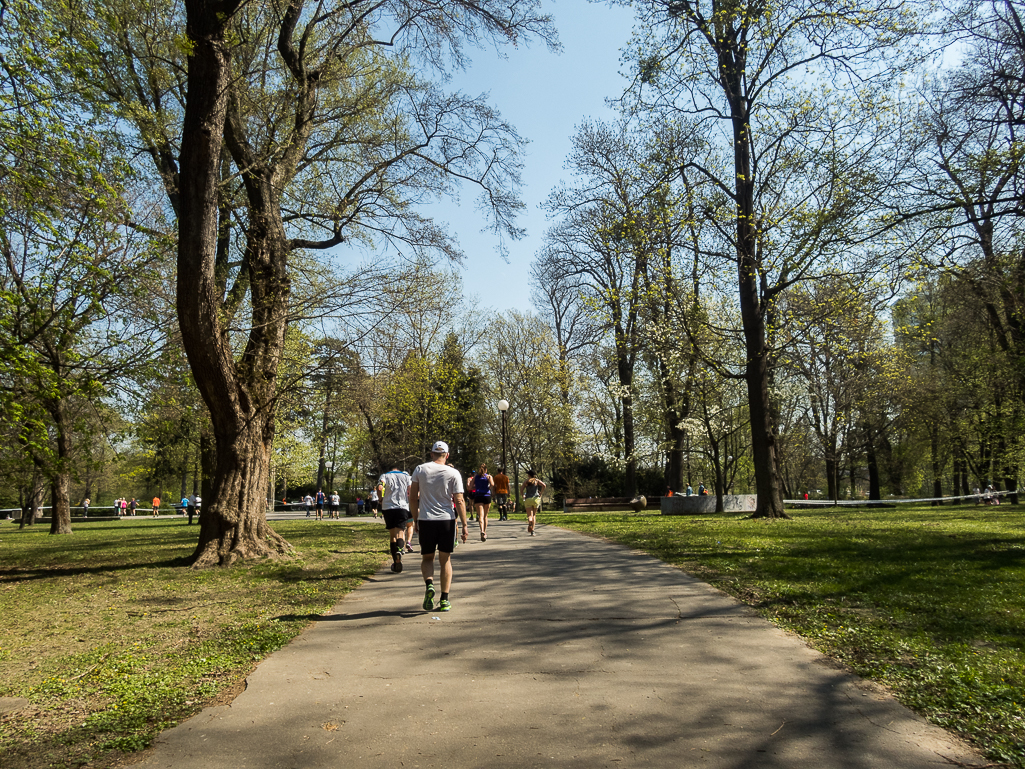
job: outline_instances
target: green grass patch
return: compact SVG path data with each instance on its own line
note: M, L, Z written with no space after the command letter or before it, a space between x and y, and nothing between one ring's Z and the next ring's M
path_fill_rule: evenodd
M118 765L123 754L148 747L157 733L186 719L206 705L231 699L239 684L261 658L283 646L309 624L311 616L325 612L387 560L387 533L382 526L363 522L273 521L272 526L297 548L295 558L196 572L184 565L198 537L198 526L188 527L180 518L75 524L73 536L51 536L43 525L20 531L7 521L0 524L0 698L19 698L28 705L0 715L0 765L7 769L90 766L99 769Z
M792 512L793 520L768 521L729 516L704 517L621 514L544 515L546 522L627 544L680 567L749 604L778 625L793 632L864 677L884 684L904 703L937 724L974 742L992 760L1025 768L1025 533L1021 508L1008 506L945 508L920 507L883 510L836 509Z

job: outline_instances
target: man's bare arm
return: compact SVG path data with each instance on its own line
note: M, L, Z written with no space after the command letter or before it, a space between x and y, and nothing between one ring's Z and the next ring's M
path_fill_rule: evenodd
M462 538L464 542L468 537L468 524L467 520L463 494L457 493L452 495L453 504L459 520L462 526Z

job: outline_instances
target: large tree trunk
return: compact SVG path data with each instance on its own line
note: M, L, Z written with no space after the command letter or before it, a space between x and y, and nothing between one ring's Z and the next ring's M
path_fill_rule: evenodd
M670 447L668 453L668 465L665 478L666 486L675 493L686 486L684 477L685 473L684 459L686 444L687 433L678 427L679 421L671 424L672 416L676 413L671 410L667 413L667 427L670 437Z
M940 453L938 429L933 427L931 431L930 449L931 453L931 467L933 478L933 487L932 491L933 497L937 498L930 504L933 506L941 506L942 502L939 498L942 497L942 465L940 459Z
M37 513L42 508L45 490L45 482L41 477L33 478L33 484L26 502L22 508L22 516L19 528L34 525Z
M881 500L881 489L879 469L874 437L870 428L865 430L866 450L866 460L869 477L869 500Z
M71 534L70 487L70 477L67 470L71 460L71 442L67 425L68 419L64 402L56 401L51 405L50 413L54 423L56 434L57 464L51 475L51 520L50 535Z
M70 519L70 497L69 493L70 481L68 473L64 472L57 472L51 480L51 519L50 534L73 534Z
M745 306L744 295L750 292L744 290L743 284L748 281L756 294L757 288L754 279L745 280L743 273L754 269L741 267L741 300L748 360L745 376L747 385L751 422L752 452L757 498L755 518L788 518L784 510L779 482L776 438L772 423L772 413L769 389L769 354L766 348L764 324L756 306L753 312ZM752 299L757 305L757 295Z
M220 163L231 71L224 32L242 0L215 2L186 0L187 32L193 49L188 61L188 81L180 159L181 205L179 216L178 285L177 307L183 342L195 379L212 416L218 459L209 499L204 499L199 542L193 557L194 568L231 564L239 559L280 553L288 549L288 544L267 525L264 502L270 445L273 435L273 407L262 397L268 387L273 394L275 368L266 379L248 350L238 367L220 313L223 297L216 274ZM254 286L252 299L254 335L261 333L265 298ZM243 379L263 381L264 392L251 392Z
M731 107L734 139L738 284L739 299L747 360L745 375L748 393L752 443L752 452L757 498L755 518L786 518L779 481L777 448L770 397L771 359L765 320L767 307L762 303L770 299L761 297L758 252L758 235L754 210L755 188L752 171L750 121L743 92L743 61L739 60L724 68L724 84Z
M632 496L637 493L636 472L637 463L635 453L635 431L632 396L629 391L622 399L623 413L623 435L624 439L625 467L624 492L626 496Z
M827 478L827 495L829 499L837 500L839 492L838 485L838 461L834 455L832 456L827 456L825 460L825 470Z
M663 404L663 419L669 443L667 468L665 474L665 486L675 492L685 488L685 469L684 458L687 445L687 431L680 426L681 422L690 417L691 407L690 389L696 364L692 356L688 373L681 392L672 378L672 374L660 358L658 365L658 373L661 387Z

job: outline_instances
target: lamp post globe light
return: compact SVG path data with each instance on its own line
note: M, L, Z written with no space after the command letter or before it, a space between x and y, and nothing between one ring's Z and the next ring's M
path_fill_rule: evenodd
M498 402L497 406L501 413L502 419L502 472L505 472L506 464L506 428L507 412L509 408L509 402L503 399Z

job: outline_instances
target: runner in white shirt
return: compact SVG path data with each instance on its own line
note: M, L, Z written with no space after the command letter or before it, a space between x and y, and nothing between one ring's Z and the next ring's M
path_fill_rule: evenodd
M398 573L402 571L402 556L406 540L403 539L403 530L409 528L412 534L413 518L409 510L409 488L412 480L409 475L396 467L380 476L375 492L379 493L382 501L382 511L385 525L390 534L390 549L393 560L392 571Z
M445 442L437 441L432 448L432 460L417 467L412 474L409 496L409 507L414 520L414 529L418 532L422 558L421 570L426 586L423 608L428 612L434 608L435 587L433 582L435 554L437 550L440 568L441 594L438 610L445 612L451 609L449 595L452 579L451 555L455 546L457 514L462 526L461 538L464 543L467 539L467 524L461 475L456 469L445 465L450 450Z

